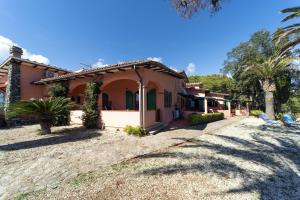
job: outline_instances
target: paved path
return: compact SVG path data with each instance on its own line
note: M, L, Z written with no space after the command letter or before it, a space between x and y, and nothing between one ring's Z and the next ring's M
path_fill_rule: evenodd
M68 133L55 134L48 136L42 136L36 135L37 126L28 126L24 128L20 128L7 130L0 130L0 199L5 199L9 198L13 195L41 189L45 187L56 187L59 183L64 182L81 173L97 170L110 165L118 163L131 158L181 144L184 139L192 139L202 134L212 132L219 129L241 120L241 117L235 117L230 119L211 123L206 126L202 126L191 128L168 130L158 134L141 138L130 136L120 133L113 133L106 131L75 129Z

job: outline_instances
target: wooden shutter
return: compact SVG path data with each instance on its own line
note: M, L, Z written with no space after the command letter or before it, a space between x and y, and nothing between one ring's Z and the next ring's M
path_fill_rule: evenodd
M155 110L156 108L156 91L157 90L153 89L147 92L147 109L150 110Z
M126 109L128 110L132 110L133 108L133 102L134 98L133 97L133 93L130 91L126 91Z

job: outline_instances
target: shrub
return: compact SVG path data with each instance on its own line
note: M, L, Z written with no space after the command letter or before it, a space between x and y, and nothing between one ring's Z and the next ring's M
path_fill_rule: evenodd
M95 82L89 82L86 84L85 95L85 99L83 107L84 114L83 115L83 125L87 128L98 128L99 109L98 106L98 95L100 92L100 84Z
M142 136L146 135L146 131L142 128L144 127L139 126L135 127L128 125L124 128L124 130L125 132L130 135Z
M283 113L282 115L282 113L279 113L275 114L275 119L278 120L282 120Z
M188 116L188 120L189 124L193 125L198 124L210 123L211 122L222 120L224 119L224 113L210 113L206 114L192 114Z
M48 86L48 93L50 97L63 97L67 98L69 89L68 88L68 84L65 82L61 82L57 83L53 83L49 85ZM70 114L69 110L63 110L60 115L55 116L55 117L52 123L53 126L64 126L68 125L69 119L69 114Z
M27 101L21 101L14 103L11 104L9 108L8 117L28 116L26 117L31 116L35 117L38 121L41 127L42 134L50 134L51 132L51 126L52 126L56 116L60 116L63 112L68 111L72 106L70 99L62 97L51 97L53 98L42 99L38 99Z
M48 86L48 93L50 97L67 97L69 89L68 88L68 84L64 82L60 82L58 83L53 83L49 85Z
M259 117L259 115L264 111L258 110L251 110L250 113L251 116Z

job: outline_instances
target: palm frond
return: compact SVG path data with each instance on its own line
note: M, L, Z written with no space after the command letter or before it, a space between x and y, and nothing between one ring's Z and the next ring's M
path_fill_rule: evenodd
M28 101L22 101L14 103L11 104L9 108L8 117L15 117L24 115L35 116L37 117L50 119L56 117L54 116L59 115L61 114L67 110L69 110L73 105L70 100L70 99L62 97L52 97L54 98L42 99L36 99Z
M300 7L293 7L291 8L283 9L281 12L285 14L289 13L289 15L288 15L284 18L283 18L282 22L288 21L289 20L300 16Z

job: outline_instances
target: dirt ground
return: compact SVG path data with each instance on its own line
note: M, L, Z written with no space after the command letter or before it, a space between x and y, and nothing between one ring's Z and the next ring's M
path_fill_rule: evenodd
M205 133L212 132L240 120L240 118L232 118L229 120L225 120L209 124L210 125L181 129L173 128L156 135L140 138L127 135L121 132L90 130L86 130L80 127L71 127L54 128L54 134L44 136L37 134L38 126L34 125L11 129L6 129L0 130L0 199L9 199L28 192L42 190L46 188L57 188L80 175L92 171L98 171L104 168L121 162L128 159L179 144L185 142L181 139L190 139L196 137Z
M23 195L22 197L30 199L154 199L236 199L270 199L275 200L300 199L300 133L289 133L278 131L263 131L258 127L262 122L254 118L247 118L210 133L202 134L195 138L189 139L178 137L183 143L176 146L141 156L107 167L103 169L81 174L65 183L53 188L48 187L42 190Z

